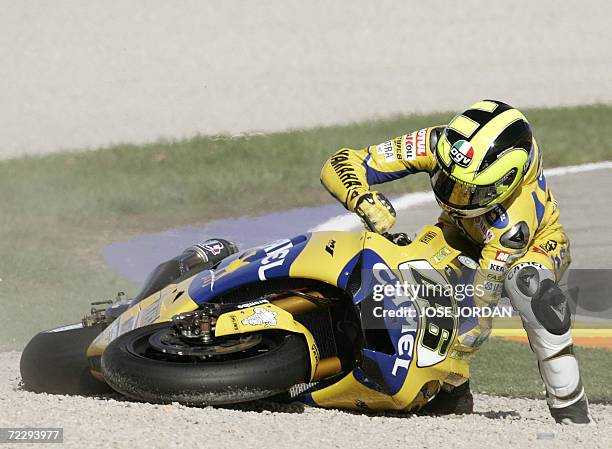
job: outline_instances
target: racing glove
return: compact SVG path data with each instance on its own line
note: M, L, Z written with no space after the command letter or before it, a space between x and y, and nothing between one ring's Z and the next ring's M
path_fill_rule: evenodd
M381 193L374 191L368 191L355 198L353 211L360 217L367 229L380 234L386 233L394 224L396 220L396 214L395 210L387 198Z

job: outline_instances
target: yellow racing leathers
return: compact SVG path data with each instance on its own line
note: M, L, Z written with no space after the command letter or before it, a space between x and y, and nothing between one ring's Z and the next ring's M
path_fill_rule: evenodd
M585 395L580 380L577 361L574 357L570 329L569 307L557 285L570 262L569 241L559 220L559 212L543 172L542 159L535 140L533 161L520 185L510 197L485 214L473 218L455 217L443 211L438 222L450 242L459 239L467 242L480 262L474 281L474 299L477 306L484 307L496 305L504 287L514 307L520 314L532 348L537 357L541 375L546 385L549 406L554 415L554 409L565 407L582 399ZM433 149L444 127L429 127L359 150L344 148L336 152L325 164L321 173L321 181L325 188L349 210L359 213L360 200L370 192L373 185L391 181L418 172L431 173L436 163ZM490 319L479 318L479 327L459 339L465 351L471 351L480 346L490 333ZM394 223L394 213L387 216L379 230L386 230ZM380 214L385 215L385 209L380 207ZM367 207L377 207L372 201Z

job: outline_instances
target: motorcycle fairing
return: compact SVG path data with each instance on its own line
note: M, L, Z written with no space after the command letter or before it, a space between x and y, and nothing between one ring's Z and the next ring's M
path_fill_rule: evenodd
M304 396L303 401L323 407L380 410L407 410L424 405L438 390L449 374L459 383L469 377L469 362L452 348L457 332L453 332L449 350L443 358L432 363L421 345L424 323L422 318L413 323L399 321L387 315L383 320L395 352L390 353L364 348L362 366L356 368L341 380L332 385ZM399 247L377 234L367 233L361 258L361 287L353 299L356 304L360 304L372 294L374 286L382 281L391 282L405 279L400 266L408 262L416 262L415 266L427 266L432 270L436 270L445 281L451 282L445 270L460 253L447 244L439 227L425 226L409 246ZM384 296L384 306L386 310L410 306L410 299ZM419 367L419 352L428 363ZM454 264L453 269L459 271L458 266ZM416 300L413 306L418 307Z
M381 261L387 267L396 271L403 262L418 260L426 261L442 273L458 254L446 244L439 228L428 226L422 230L413 243L405 247L399 247L383 237L369 232L320 232L302 235L243 252L227 259L215 270L200 273L177 284L170 285L131 307L119 317L93 342L88 351L88 357L100 356L105 348L115 337L136 327L155 322L169 321L173 315L195 309L219 295L247 284L264 280L288 277L312 279L345 288L351 274L355 269L372 268ZM382 382L361 368L357 368L332 385L312 393L306 400L323 407L362 409L405 410L426 402L449 375L461 379L469 377L468 361L454 350L440 362L432 366L418 366L418 353L415 349L421 337L423 323L419 323L418 334L402 339L402 329L385 320L395 352L387 353L366 348L363 357L371 360L382 374ZM355 297L355 302L361 302L370 292L361 278L361 287ZM304 334L308 342L308 333L287 322L284 329ZM309 344L312 367L316 350ZM385 298L385 306L395 306L391 298ZM400 366L393 375L393 367L399 360ZM401 368L406 361L410 361L407 369ZM403 349L401 357L398 348L400 344ZM420 238L429 232L427 240ZM382 383L384 388L373 388Z
M266 303L244 308L222 314L218 319L215 328L215 337L236 334L241 334L255 332L277 330L282 330L303 335L306 341L309 352L311 368L310 373L310 381L313 377L320 359L319 351L312 334L306 327L294 319L292 314L273 304L269 303Z
M100 356L107 345L118 336L135 328L159 322L170 321L173 315L197 309L201 305L212 300L217 296L245 285L270 279L291 277L318 280L333 285L345 285L352 269L356 264L363 245L364 232L335 232L334 231L299 235L291 239L280 240L236 254L226 259L215 269L202 272L177 284L171 284L129 308L101 333L88 348L88 357Z
M344 288L353 268L357 262L357 257L363 246L358 236L365 233L327 232L316 233L300 235L291 239L280 240L261 247L248 250L223 262L218 268L197 274L193 279L188 291L190 297L199 305L206 303L217 296L235 289L243 285L279 278L306 278L321 281Z

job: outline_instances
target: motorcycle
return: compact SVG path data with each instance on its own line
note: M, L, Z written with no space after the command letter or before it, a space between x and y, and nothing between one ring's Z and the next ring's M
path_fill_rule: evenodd
M38 333L25 348L21 360L22 386L31 391L67 394L98 394L114 391L137 401L199 405L232 404L266 398L283 398L319 407L373 411L415 411L423 407L443 389L464 384L469 378L469 354L458 344L457 337L477 324L456 314L426 313L427 309L456 312L460 304L453 295L423 293L414 287L451 286L472 278L477 264L447 243L440 227L427 225L412 240L394 241L372 232L312 232L232 254L212 266L189 270L191 261L181 259L182 274L168 278L159 266L141 294L131 301L120 295L118 300L101 308L98 302L82 322ZM394 284L413 287L400 295L392 288ZM189 257L196 260L198 251L191 251Z

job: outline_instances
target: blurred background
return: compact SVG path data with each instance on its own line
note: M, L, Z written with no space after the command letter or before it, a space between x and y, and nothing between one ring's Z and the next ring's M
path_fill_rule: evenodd
M610 2L604 0L555 2L520 0L495 4L483 0L445 1L366 1L232 0L220 2L190 0L177 2L159 0L115 2L66 0L55 2L4 2L0 23L1 80L0 154L4 157L66 149L80 149L122 142L136 143L201 134L236 134L335 124L405 113L459 110L483 97L502 98L519 107L573 105L612 101Z
M344 212L319 185L319 171L326 158L340 147L360 148L427 126L445 123L454 113L483 98L496 98L524 109L544 150L547 168L612 160L612 27L612 3L604 0L491 2L483 0L445 1L223 1L100 1L12 2L0 0L0 247L0 349L20 349L36 331L81 319L92 301L110 298L120 289L135 295L140 279L129 274L136 264L156 265L169 253L181 251L185 239L207 238L206 230L228 231L237 241L262 230L279 237L315 226L305 216L327 218ZM592 193L610 190L610 168L569 178L555 177L570 236L576 240L574 250L584 267L611 266L612 238L606 196ZM537 371L526 344L504 341L483 352L483 365L502 347L526 363L516 382L494 380L482 387L517 394L541 394ZM427 189L427 176L414 176L382 189L391 195ZM609 351L582 349L593 370L610 362ZM307 206L305 214L268 215ZM588 196L599 200L587 212L581 205ZM421 220L435 220L433 206ZM601 392L610 383L597 375ZM592 240L593 232L602 236L596 245ZM408 211L402 223L412 225Z

